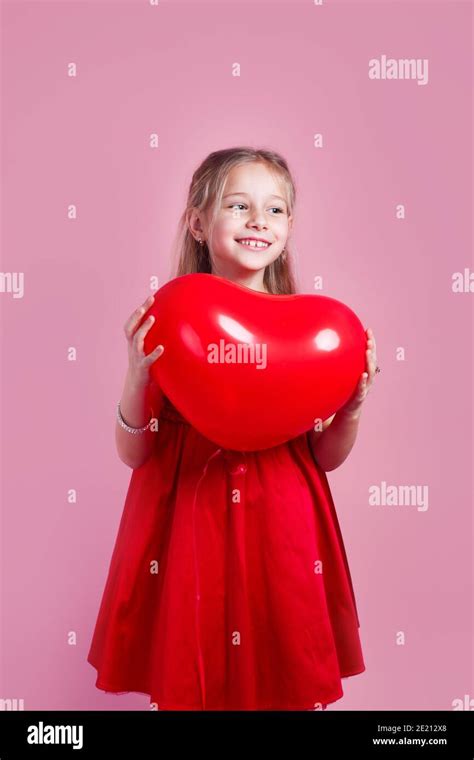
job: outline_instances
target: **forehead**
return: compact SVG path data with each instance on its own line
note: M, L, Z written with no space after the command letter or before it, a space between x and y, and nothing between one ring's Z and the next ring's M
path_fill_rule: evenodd
M245 194L266 197L272 195L279 197L286 198L285 184L277 174L264 164L255 162L249 162L232 168L227 177L224 187L224 196L230 194L247 193Z

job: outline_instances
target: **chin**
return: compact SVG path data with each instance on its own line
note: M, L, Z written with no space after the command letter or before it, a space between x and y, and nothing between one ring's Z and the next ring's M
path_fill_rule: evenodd
M253 265L248 262L239 262L242 268L242 269L246 269L248 271L257 272L261 270L266 268L270 262L257 262Z
M249 252L249 254L244 254L237 257L232 255L232 261L237 261L243 265L253 269L260 269L271 264L275 260L275 256L269 257L261 253Z
M253 272L256 272L268 266L275 260L274 256L270 258L265 256L261 253L253 252L250 251L248 254L244 253L239 255L233 253L224 257L219 257L223 264L229 264L238 265L241 269Z

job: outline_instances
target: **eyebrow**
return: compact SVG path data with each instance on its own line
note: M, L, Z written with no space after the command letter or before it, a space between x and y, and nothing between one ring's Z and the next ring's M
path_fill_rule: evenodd
M225 198L230 197L236 195L240 195L244 196L249 197L247 193L238 191L235 192L227 194L222 197ZM269 198L276 198L286 203L285 199L279 196L275 195L270 195Z

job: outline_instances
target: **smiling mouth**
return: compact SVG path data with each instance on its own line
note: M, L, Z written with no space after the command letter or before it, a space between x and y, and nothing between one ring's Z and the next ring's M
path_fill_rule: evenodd
M267 243L263 241L258 241L250 239L238 239L235 241L247 248L254 250L265 250L270 247L271 243Z

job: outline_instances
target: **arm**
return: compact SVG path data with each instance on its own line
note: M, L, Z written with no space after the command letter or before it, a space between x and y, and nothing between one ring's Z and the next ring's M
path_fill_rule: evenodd
M317 462L324 471L334 470L343 463L348 456L355 442L357 436L362 405L373 382L376 371L376 346L373 331L369 328L366 332L367 338L366 361L366 370L360 378L356 389L353 395L345 405L334 415L323 423L321 431L310 430L307 434L310 447Z
M357 436L360 414L360 410L356 412L346 412L342 410L332 417L332 421L321 433L313 430L308 431L308 438L313 455L320 466L324 471L334 470L342 464L348 456L355 442Z
M159 345L148 355L144 355L144 339L155 320L155 315L150 315L142 322L143 318L154 302L154 295L150 295L141 306L133 312L124 325L124 330L128 345L129 363L120 404L121 417L129 427L138 428L147 426L151 415L154 419L149 429L140 433L132 433L123 428L116 418L115 431L115 438L118 455L123 462L134 469L140 467L150 456L158 428L156 424L156 415L160 413L163 402L163 394L160 388L152 379L150 371L151 365L163 354L164 346Z
M147 424L153 411L153 417L157 417L161 408L163 400L163 394L160 388L152 382L145 383L134 376L130 369L127 373L121 398L120 405L122 416L125 422L132 427L142 427ZM133 434L123 429L116 419L115 428L115 438L118 454L121 460L130 467L134 469L142 465L149 457L154 444L157 431L156 424L143 433Z

